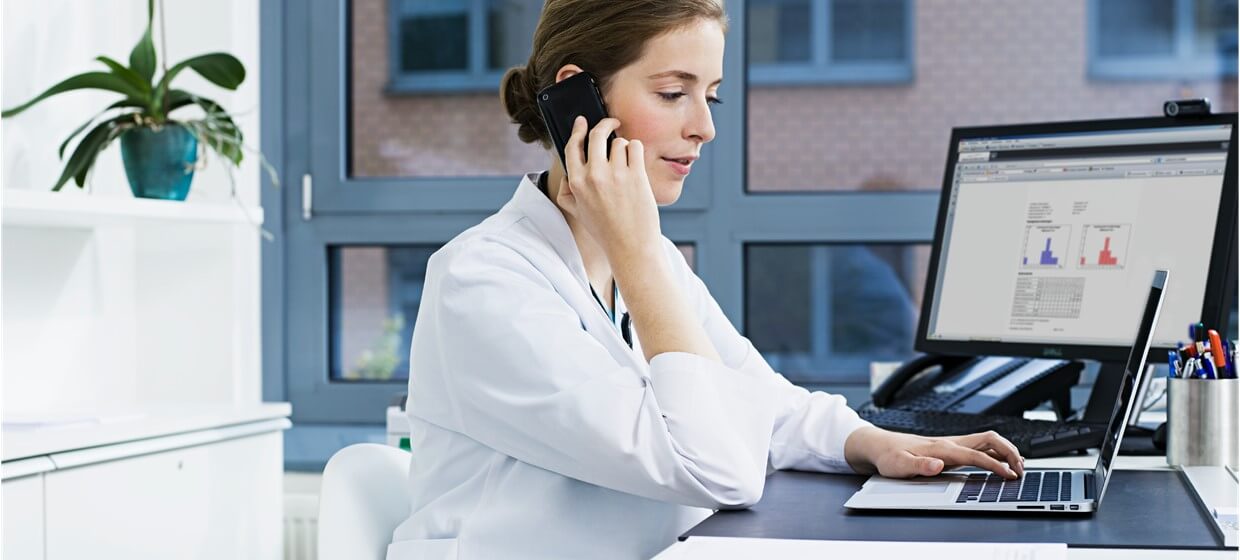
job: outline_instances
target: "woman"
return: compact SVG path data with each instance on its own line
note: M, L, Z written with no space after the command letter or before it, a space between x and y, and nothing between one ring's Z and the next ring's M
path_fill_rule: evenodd
M768 470L786 468L832 472L875 472L894 477L935 474L954 465L976 465L1013 478L1023 470L1017 449L994 433L929 439L879 430L859 419L840 396L807 392L775 374L746 338L738 334L671 242L660 234L657 206L675 202L702 146L716 136L709 109L721 80L726 17L716 0L548 0L543 9L528 65L509 70L502 81L501 96L522 140L548 149L549 171L524 176L511 200L497 213L447 244L430 259L412 346L408 410L412 425L411 515L396 531L387 558L647 558L718 508L746 508L760 499ZM534 105L535 91L585 70L597 76L611 117L589 131L579 118L567 146L565 171ZM613 130L617 135L607 159L604 142ZM588 134L588 159L580 148Z

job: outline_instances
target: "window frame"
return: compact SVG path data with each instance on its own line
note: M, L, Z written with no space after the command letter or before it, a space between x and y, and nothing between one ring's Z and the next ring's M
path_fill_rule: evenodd
M486 32L486 16L488 0L469 0L465 10L469 32L467 44L468 61L467 68L460 70L428 71L403 71L400 44L400 17L404 15L401 1L389 0L387 4L388 21L389 79L385 91L390 94L435 94L465 92L482 92L493 91L503 75L503 70L498 71L487 68L486 55L489 51L490 39Z
M262 191L263 202L275 240L262 246L263 275L264 399L292 401L294 428L285 438L289 465L311 469L320 467L337 445L357 441L358 433L381 434L386 405L407 387L405 382L330 382L329 277L326 248L335 244L442 244L498 209L511 195L519 177L352 178L348 176L349 63L347 1L305 3L292 0L264 0L261 65L280 71L262 73L262 106L280 108L262 112L262 146L287 186ZM728 102L714 109L717 138L706 147L679 203L660 210L663 234L679 243L693 245L697 271L730 321L744 329L744 256L747 243L928 243L932 240L940 189L900 192L747 192L745 125L748 87L745 64L746 0L724 0L731 21L724 53L724 80L718 94ZM815 383L812 387L854 395L863 394L869 385L851 380L839 383ZM304 219L301 177L312 177L313 196L310 220Z
M1101 54L1102 27L1100 0L1089 0L1087 6L1087 65L1089 78L1104 81L1144 80L1198 80L1237 75L1236 60L1221 56L1216 53L1201 53L1194 51L1195 19L1194 0L1174 0L1174 22L1172 30L1173 53L1169 55L1107 56Z
M835 0L809 1L811 14L810 33L810 61L806 63L780 62L753 64L748 69L748 78L751 85L760 87L773 86L900 84L912 82L914 78L914 53L915 25L914 6L911 0L903 0L904 13L903 32L905 36L905 51L901 61L865 63L835 61L832 59L830 34ZM738 25L735 17L732 25Z

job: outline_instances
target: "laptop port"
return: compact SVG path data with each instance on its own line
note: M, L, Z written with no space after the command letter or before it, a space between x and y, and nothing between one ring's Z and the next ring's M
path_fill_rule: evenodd
M1070 510L1079 510L1080 506L1077 504L1071 504L1073 505L1069 505Z
M1037 505L1018 505L1017 508L1019 510L1041 510L1045 509L1045 506Z
M1049 506L1051 510L1063 510L1065 509L1063 504L1053 504Z

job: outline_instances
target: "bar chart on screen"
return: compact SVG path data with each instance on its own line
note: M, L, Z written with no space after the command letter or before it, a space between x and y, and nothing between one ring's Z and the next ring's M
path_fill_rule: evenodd
M1093 224L1083 226L1081 249L1078 264L1078 268L1105 269L1123 269L1125 265L1131 224Z
M1026 225L1025 232L1024 249L1020 267L1030 269L1064 268L1067 262L1067 251L1072 228L1068 225Z

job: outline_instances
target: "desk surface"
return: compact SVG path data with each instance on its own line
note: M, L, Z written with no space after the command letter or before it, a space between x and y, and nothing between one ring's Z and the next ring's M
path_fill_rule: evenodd
M1135 548L1215 549L1220 544L1177 473L1164 468L1159 470L1115 470L1100 511L1092 516L1055 516L1028 514L990 514L939 512L851 512L841 506L867 477L861 476L790 472L778 472L769 477L762 501L748 510L718 512L685 534L689 537L734 537L831 540L882 540L940 542L1058 542L1080 547ZM1074 457L1051 461L1030 461L1028 466L1081 467L1093 464L1091 457ZM1152 467L1160 464L1161 458L1122 458L1121 464Z

